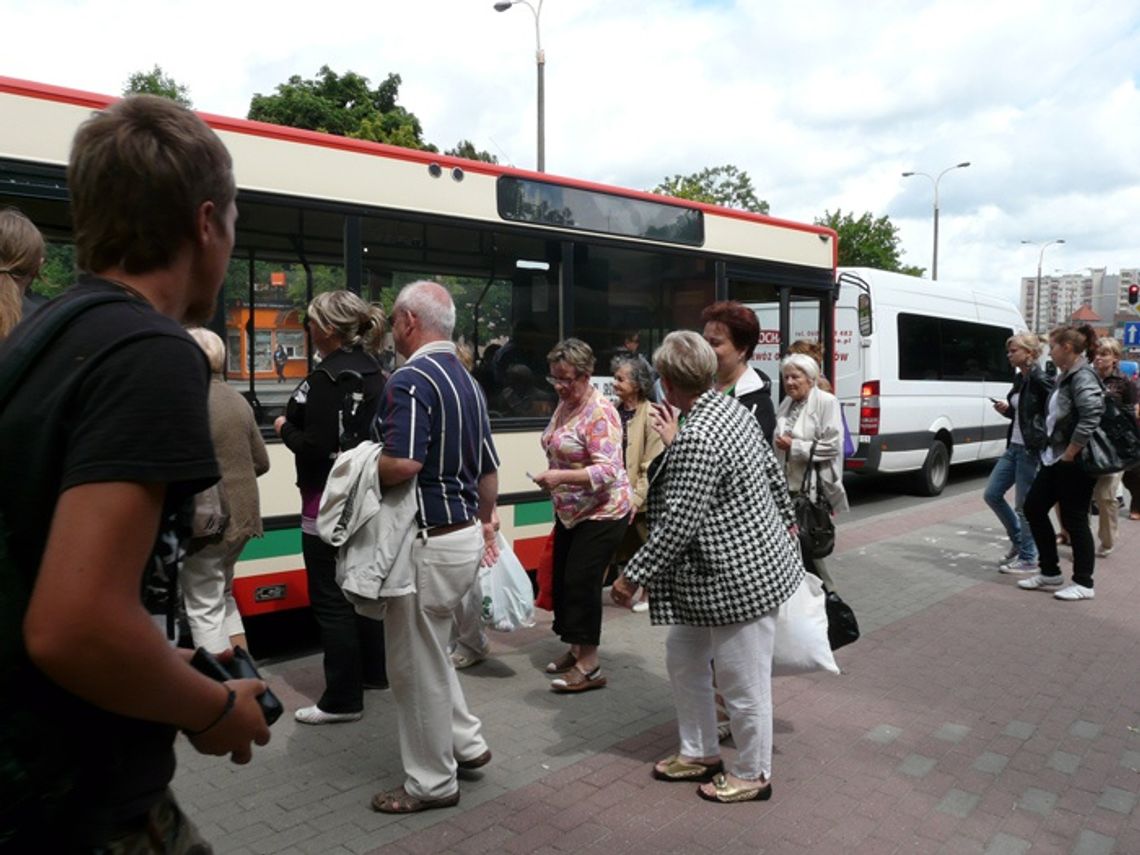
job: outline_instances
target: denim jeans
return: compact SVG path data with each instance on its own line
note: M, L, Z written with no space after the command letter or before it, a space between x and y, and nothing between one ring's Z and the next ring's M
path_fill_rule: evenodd
M1011 542L1018 550L1018 558L1032 563L1038 561L1038 552L1024 514L1024 503L1038 470L1038 457L1024 446L1011 443L993 468L984 493L984 501L995 513L1003 525ZM1014 486L1015 507L1011 508L1005 498L1005 493Z

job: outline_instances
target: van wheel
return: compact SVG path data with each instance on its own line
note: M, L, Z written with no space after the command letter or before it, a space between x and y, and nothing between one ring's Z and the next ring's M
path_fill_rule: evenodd
M916 475L916 484L917 492L923 496L935 496L940 495L947 483L949 474L950 457L949 450L944 442L937 440L932 443L921 470Z

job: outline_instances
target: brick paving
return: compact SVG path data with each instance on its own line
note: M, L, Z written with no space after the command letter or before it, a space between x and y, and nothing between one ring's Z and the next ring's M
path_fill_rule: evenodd
M368 806L372 793L402 783L391 698L385 692L367 692L365 719L355 724L311 728L284 718L274 727L273 741L245 768L202 757L182 745L175 789L182 803L220 853L642 853L985 853L1140 853L1140 686L1135 659L1140 628L1140 524L1122 520L1116 552L1096 565L1097 599L1063 604L1046 593L1018 590L1015 578L995 573L1005 538L978 490L842 526L831 566L841 592L858 614L865 636L836 654L844 674L776 678L774 794L770 802L719 806L696 798L693 785L657 782L649 777L650 762L675 750L675 723L663 658L664 630L650 626L646 616L606 607L602 654L610 687L575 697L550 694L541 666L562 651L544 612L539 626L513 635L493 634L493 658L460 675L472 707L483 719L495 761L462 779L459 807L400 817L373 813ZM268 668L270 682L290 709L313 702L321 683L319 660L313 656Z

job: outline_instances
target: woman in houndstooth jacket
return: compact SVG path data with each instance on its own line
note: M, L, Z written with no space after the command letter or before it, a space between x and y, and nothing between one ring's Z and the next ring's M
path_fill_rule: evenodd
M724 802L769 799L772 740L771 666L775 609L794 592L805 574L791 531L794 521L785 479L754 417L736 401L711 390L717 355L695 332L675 332L666 337L654 360L668 399L685 417L684 425L674 436L676 416L657 404L654 417L669 447L651 470L648 504L650 536L612 587L614 600L628 606L639 585L649 590L651 622L671 625L666 643L666 662L677 708L680 742L679 752L655 765L654 777L675 781L708 781L698 791L703 798ZM716 685L724 697L739 754L729 774L720 759L714 701L712 660L716 661Z

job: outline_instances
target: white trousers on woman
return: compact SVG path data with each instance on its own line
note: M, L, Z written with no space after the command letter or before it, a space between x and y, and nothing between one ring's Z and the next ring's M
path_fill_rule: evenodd
M714 694L719 690L724 700L738 754L730 773L743 779L769 778L771 773L772 725L771 669L775 624L775 610L749 622L715 627L704 627L677 625L670 627L666 643L666 662L678 717L681 754L693 758L717 756L719 752ZM716 687L713 683L713 661L715 661Z
M232 591L235 564L249 538L209 544L187 556L179 575L187 616L194 644L215 654L231 649L231 636L244 634L243 622Z

